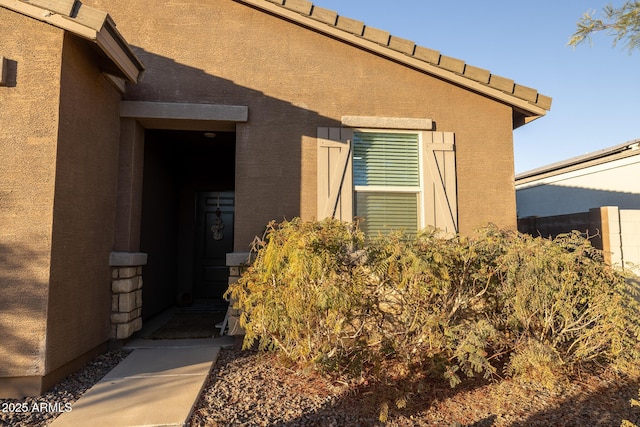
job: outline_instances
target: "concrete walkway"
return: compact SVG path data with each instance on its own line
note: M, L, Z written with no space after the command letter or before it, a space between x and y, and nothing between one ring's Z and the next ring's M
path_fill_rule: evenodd
M124 360L73 404L71 411L60 415L50 426L56 427L101 426L117 427L152 426L181 426L185 425L202 390L211 368L214 363L221 348L232 347L236 341L233 337L224 336L219 338L178 340L151 340L137 339L126 345L125 349L134 350Z

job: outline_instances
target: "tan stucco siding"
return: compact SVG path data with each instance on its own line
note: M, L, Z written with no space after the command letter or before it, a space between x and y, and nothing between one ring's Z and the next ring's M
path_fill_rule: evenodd
M113 250L119 139L119 93L100 71L93 60L93 52L83 41L66 33L62 62L59 142L58 142L50 286L47 334L47 373L102 344L109 339L111 300L111 276L109 266L109 254Z
M431 118L436 122L437 130L455 132L457 146L459 213L460 230L465 233L486 222L515 227L516 218L513 182L512 112L508 106L352 46L231 0L196 1L164 4L162 8L154 7L154 1L93 0L93 6L109 11L148 69L140 82L127 93L128 100L213 103L249 106L249 122L238 126L236 165L236 250L246 250L254 235L260 233L268 220L300 215L308 220L316 216L316 156L315 135L317 126L339 126L341 117L347 115Z
M50 271L50 256L56 149L61 51L63 31L0 8L0 54L10 60L8 87L0 87L0 264L0 333L2 340L0 347L0 376L36 376L44 373L45 326L48 291L47 285Z

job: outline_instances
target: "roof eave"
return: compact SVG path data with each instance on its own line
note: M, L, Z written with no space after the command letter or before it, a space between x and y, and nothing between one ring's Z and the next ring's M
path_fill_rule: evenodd
M90 8L74 1L62 1L55 4L66 8L73 17L63 14L59 7L48 8L38 3L30 4L15 0L0 0L0 6L32 18L52 25L94 43L98 48L101 54L105 55L114 66L109 68L106 72L125 79L130 82L136 83L145 67L133 52L126 41L118 31L109 15L96 9Z
M95 42L102 51L115 63L122 74L120 77L124 77L128 81L132 83L136 83L144 70L144 65L137 57L126 41L118 31L109 15L108 15L100 31L96 33Z
M640 139L630 141L614 146L564 160L521 173L515 176L516 185L522 185L539 179L557 175L563 173L577 169L581 169L621 158L637 155L640 153Z

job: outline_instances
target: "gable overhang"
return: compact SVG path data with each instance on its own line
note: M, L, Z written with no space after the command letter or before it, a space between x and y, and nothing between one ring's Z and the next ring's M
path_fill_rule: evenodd
M29 17L52 25L90 42L100 59L98 64L105 73L132 83L136 83L144 69L142 62L137 58L124 38L118 31L114 22L107 13L84 5L76 0L31 0L27 3L19 0L0 0L0 6Z
M517 84L512 80L492 74L488 71L466 64L460 60L441 55L437 52L415 45L413 42L395 37L380 30L364 26L361 22L338 16L335 12L315 6L306 0L287 1L277 0L233 0L260 10L380 56L456 85L510 106L513 110L513 129L545 115L551 104L551 98L538 94L536 90ZM341 25L341 20L346 23Z

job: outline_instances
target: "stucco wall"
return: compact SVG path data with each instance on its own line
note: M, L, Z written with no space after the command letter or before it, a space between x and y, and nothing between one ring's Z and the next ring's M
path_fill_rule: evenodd
M0 55L10 59L9 87L0 87L0 338L0 377L25 376L38 376L44 374L44 353L50 259L58 119L59 82L63 32L53 27L0 8Z
M624 267L629 269L634 272L637 276L640 276L640 210L620 209L620 222L621 240L622 256L624 263Z
M517 201L518 217L539 216L548 216L587 211L591 208L603 206L617 206L623 209L640 209L640 183L637 179L640 175L640 153L629 157L577 170L548 177L523 184L517 186Z
M126 96L132 100L211 103L245 105L249 106L249 122L238 126L236 165L236 250L245 251L254 235L259 234L268 220L300 215L308 220L316 216L316 130L318 126L339 126L342 115L431 118L437 123L437 131L455 131L457 146L459 214L460 230L466 234L485 221L515 227L515 198L513 184L512 112L509 107L432 77L231 0L219 0L166 3L159 9L154 0L86 0L87 4L109 12L148 69L140 82Z
M94 54L87 43L66 33L62 61L59 140L58 144L51 263L50 294L47 328L47 373L108 340L110 329L111 291L111 274L109 266L109 254L113 250L118 164L119 130L119 105L120 95L95 64Z

